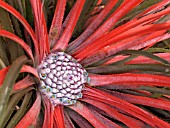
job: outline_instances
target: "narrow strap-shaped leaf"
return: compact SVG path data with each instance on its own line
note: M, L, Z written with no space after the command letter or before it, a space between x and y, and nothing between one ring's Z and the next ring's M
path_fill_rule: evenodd
M109 56L107 55L112 55L118 52L119 51L129 49L133 50L137 50L145 47L149 47L148 48L154 44L160 41L170 38L170 34L168 33L166 33L164 34L158 31L158 32L151 33L153 34L151 36L150 34L145 38L143 40L143 35L142 37L138 36L137 35L137 39L134 38L136 37L128 39L124 40L126 41L120 42L114 45L109 47L106 47L101 50L100 50L87 58L84 59L81 63L85 66L87 66L96 62L104 58L105 57ZM156 34L158 37L151 37ZM100 55L99 57L95 56L99 54ZM161 33L163 35L160 35ZM113 46L114 46L116 47L114 48ZM131 39L132 39L132 43L131 40ZM158 33L159 35L157 35ZM145 34L144 36L146 36Z
M127 94L126 94L115 92L110 93L117 97L122 99L128 102L135 104L145 105L150 107L154 107L170 111L170 102L168 100L158 99L150 98L142 96L138 96Z
M28 32L30 35L34 43L36 55L36 61L38 61L39 52L38 47L38 42L37 42L35 34L31 27L21 14L18 13L13 7L2 1L0 1L0 7L1 7L8 11L9 12L19 20Z
M32 67L27 65L23 65L22 69L21 67L21 72L27 72L33 74L38 80L39 78L39 77L36 69Z
M65 112L66 110L68 114L71 119L75 122L76 122L77 125L82 128L92 128L92 125L83 117L78 113L72 110L73 109L65 108Z
M25 56L22 56L20 57L14 61L9 70L3 82L3 84L0 90L0 113L1 117L0 122L0 128L2 124L3 124L4 116L7 105L10 95L12 89L19 74L20 70L24 64L29 59Z
M10 120L7 124L6 128L10 128L15 127L15 126L23 116L28 109L29 109L28 106L32 97L32 93L33 95L32 91L30 91L26 93L25 96L20 98L19 100L22 100L22 104L21 105L17 111L14 116L13 115L11 119L10 117ZM30 90L34 88L28 88Z
M90 80L89 84L92 86L103 86L113 84L117 84L121 86L135 85L139 85L143 86L141 85L154 86L165 86L169 87L170 86L169 81L170 81L170 77L166 76L155 75L149 74L139 74L127 73L123 73L125 74L120 74L104 75L99 75L89 74Z
M167 35L163 33L166 31L160 31L158 32L154 32L154 33L141 36L135 36L131 38L127 39L123 40L125 41L121 41L118 43L116 43L112 45L107 46L109 47L104 47L104 48L97 51L98 52L91 53L94 54L90 56L82 60L81 64L84 64L82 65L87 66L101 60L105 58L113 55L118 52L129 49L134 49L131 47L135 46L140 48L139 49L144 47L148 45L154 41L154 43L161 40L158 39L165 39L161 37L163 36L161 35L165 36ZM135 48L136 50L138 49L136 48Z
M15 128L26 128L33 124L34 124L34 123L36 120L39 114L40 110L41 106L40 108L41 104L41 96L39 92L37 92L37 96L35 101L33 105L23 118L22 118L16 126Z
M18 82L14 85L13 90L19 90L24 89L28 87L33 85L34 83L35 85L35 80L32 76L28 75L27 76Z
M86 40L97 28L99 26L106 16L115 5L117 2L117 0L110 0L105 7L99 14L95 19L88 27L75 41L71 42L67 50L67 51L71 52L71 50L73 50Z
M129 0L124 0L123 2L115 11L104 24L99 27L85 42L75 49L74 48L74 53L76 50L76 54L75 52L76 55L78 51L79 52L90 44L94 42L93 41L102 36L106 34L106 32L108 32L118 21L119 20L126 14L131 10L141 3L144 0L131 0L129 3Z
M23 97L25 95L29 94L29 91L33 89L34 88L28 88L21 91L16 92L18 93L13 94L9 101L5 116L4 118L6 119L3 121L3 126L1 127L4 127L8 121L12 122L12 120L10 119L15 118L11 116L12 114L16 109L16 107L18 103ZM18 122L16 120L14 121L13 119L13 122ZM9 122L8 125L10 125Z
M138 16L137 15L138 18L149 14L152 13L159 11L165 8L165 6L167 6L170 2L169 0L162 0L162 1L158 3L153 5L147 9Z
M54 114L54 119L57 125L57 128L65 128L64 120L64 116L63 107L62 105L58 105L55 107Z
M122 122L128 126L130 128L139 128L138 124L137 124L134 122L133 122L125 116L109 106L109 105L103 103L95 100L92 100L88 98L83 97L85 98L81 99L81 100L91 104L95 106L96 106L96 107L101 109L107 113L109 114L107 115L110 115L114 118Z
M124 73L137 71L136 72L144 71L148 72L149 71L153 72L157 72L165 74L170 73L170 66L160 65L143 64L141 64L133 65L135 64L131 65L120 65L110 66L106 66L94 67L85 69L90 73L99 74L109 74Z
M34 59L31 48L22 40L15 35L5 30L0 30L0 36L3 36L9 38L19 44L26 52L33 61L34 61Z
M123 100L117 98L109 94L104 92L87 86L85 89L86 90L83 94L88 97L93 99L96 100L103 102L107 104L109 103L109 104L114 106L120 109L121 109L131 115L132 115L137 118L147 123L153 127L161 127L159 128L169 127L170 125L166 122L165 122L162 120L161 120L155 116L148 112Z
M129 60L127 58L127 62L126 60L122 63L129 64L158 64L158 62L150 58L148 58L143 56L139 56L137 57L133 59L133 58ZM117 63L118 61L122 61L130 56L123 55L119 55L114 58L110 60L105 62L103 65L108 65L113 63ZM170 62L170 57L169 59L170 53L156 53L158 54L153 54L155 55L169 62Z
M64 108L64 116L65 124L66 128L75 128L75 127L70 117Z
M107 34L107 36L99 41L92 44L84 48L84 52L83 50L79 55L74 56L77 58L82 59L87 56L89 56L100 50L100 49L117 42L124 40L129 38L129 39L136 36L141 36L151 33L163 30L167 30L170 26L170 22L166 23L156 24L147 25L139 27L133 28L129 30L122 33L123 34L118 35L115 37L111 34L115 34L111 32ZM129 48L128 46L127 48Z
M39 78L39 77L36 69L32 67L27 65L23 65L20 71L21 73L24 72L30 73L34 75L38 80ZM0 71L0 86L2 86L2 84L5 78L7 73L10 68L11 67L7 67L1 70ZM21 85L23 86L20 88L25 87L30 85L30 84L34 83L33 80L29 79L31 81L28 81L28 82L25 86ZM20 82L16 84L15 83L14 89L19 89L20 87L18 86L20 86ZM27 79L26 77L26 81L24 79L21 83L23 82L26 82L27 81Z
M2 84L5 78L8 71L10 67L7 67L0 70L0 86L2 86Z
M45 4L40 2L42 1L38 0L30 0L31 5L33 10L35 25L36 33L37 39L39 43L40 61L41 63L41 61L45 55L49 53L50 51L50 49L48 37L47 28L45 18L43 11L43 4Z
M75 111L81 115L90 122L93 126L97 128L98 127L106 128L105 124L104 124L100 121L99 120L87 107L79 102L77 102L76 105L70 106L68 107Z
M154 63L158 64L159 63L167 65L169 64L168 58L168 54L170 55L170 53L165 53L152 54L149 52L145 51L141 51L137 50L139 51L129 50L124 50L126 51L122 51L117 54L118 56L112 59L107 62L105 61L106 63L104 65L108 64L117 65L126 64L124 63L128 64L134 61L136 61L136 63L141 64L156 64ZM127 54L131 54L131 56L129 56L129 57L125 55L119 56L119 54L124 54L122 53L127 52ZM164 51L166 52L170 52L170 51L166 50ZM137 59L140 58L144 59L142 60ZM139 60L137 63L136 59L137 60ZM115 61L112 63L110 62Z
M44 100L43 104L44 102L44 117L43 126L41 127L46 128L53 128L54 122L54 105L53 107L51 103L48 98L47 100L47 97L43 97L43 102Z
M144 50L146 50L150 48L156 44L157 42L161 42L162 41L170 38L170 33L165 33L165 34L152 39L144 42L143 44L139 44L135 46L133 46L130 48L128 49L135 50L136 50L144 48Z
M148 16L142 18L138 20L139 19L134 19L119 27L111 31L109 35L109 32L106 36L104 35L96 40L90 43L92 44L89 45L94 45L94 43L96 47L97 46L100 44L104 44L101 42L105 42L107 41L111 38L113 38L117 36L122 34L123 32L127 33L125 32L131 29L140 25L145 24L145 26L147 22L151 20L155 21L157 19L165 15L170 13L170 8L168 8L164 10L155 14L152 14ZM83 50L78 50L81 52L77 52L73 54L75 55L79 54L81 53L82 55ZM87 46L83 49L86 50L88 49L86 48L90 46ZM130 38L130 35L129 36Z
M159 62L163 64L169 65L170 63L170 62L167 61L163 59L158 56L154 55L151 53L149 53L145 51L140 51L130 50L127 50L119 52L119 54L127 54L136 55L140 55L150 58Z
M66 0L58 0L57 3L53 19L50 29L49 36L49 41L52 47L53 46L54 46L58 39L61 31L63 19L64 17L64 13L66 4Z
M74 28L75 27L79 17L82 9L85 2L85 0L77 0L76 4L74 6L72 11L74 12L69 20L67 25L59 40L52 50L58 50L56 49L65 50L68 45L68 43L70 39L73 32Z

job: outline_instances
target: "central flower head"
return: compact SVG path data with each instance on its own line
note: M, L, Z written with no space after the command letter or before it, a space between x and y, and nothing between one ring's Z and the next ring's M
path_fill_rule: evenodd
M87 83L88 79L88 74L84 68L71 56L63 52L57 52L49 54L45 59L44 57L44 59L38 67L38 72L40 79L40 84L39 89L42 94L50 99L51 103L56 106L58 104L66 105L70 105L75 104L77 99L80 98L82 98L82 94L81 92L85 83Z

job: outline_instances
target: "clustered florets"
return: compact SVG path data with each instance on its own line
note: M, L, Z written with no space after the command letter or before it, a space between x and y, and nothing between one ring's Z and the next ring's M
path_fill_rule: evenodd
M63 52L57 52L49 54L45 59L44 57L44 59L38 67L38 72L40 79L40 84L39 88L43 95L49 98L53 105L61 104L64 105L70 105L75 104L77 99L80 98L82 98L82 94L81 92L84 86L84 83L87 83L88 79L88 74L84 68L71 56Z

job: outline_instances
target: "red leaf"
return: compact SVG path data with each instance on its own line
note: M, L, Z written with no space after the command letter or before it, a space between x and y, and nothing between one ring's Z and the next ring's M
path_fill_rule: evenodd
M90 98L83 97L85 98L79 99L81 100L91 104L94 106L97 106L95 107L99 108L104 111L109 115L110 115L114 118L122 122L128 126L128 127L133 128L138 128L139 126L139 125L135 123L137 122L132 122L132 120L131 120L125 116L114 109L108 105L98 101L89 99Z
M25 88L35 83L35 80L31 77L29 76L25 78L14 85L14 90L16 90L20 89ZM30 66L24 65L21 70L20 72L27 72L32 74L36 77L37 77L38 80L39 78L39 77L36 69ZM8 71L10 67L7 67L1 70L0 71L0 87L2 85L3 81L5 78Z
M10 67L7 67L0 70L0 86L2 86L4 80L8 71Z
M100 121L99 121L98 117L95 116L90 110L91 109L89 109L84 105L79 102L78 102L74 105L68 107L72 109L81 115L91 123L95 128L100 127L105 128L106 126Z
M34 60L31 48L22 40L15 35L5 30L0 30L0 36L3 36L15 41L17 43L23 48L32 60L33 62Z
M165 38L168 38L170 35L170 33L167 37L167 34L163 34L165 33L164 29L163 31L154 32L154 33L141 36L135 36L131 38L126 39L117 43L115 43L111 45L107 46L109 47L104 47L103 49L99 49L98 51L89 52L87 56L87 58L83 59L81 63L82 65L86 66L90 64L94 63L105 58L123 50L131 49L135 49L140 48L138 49L145 47L154 43L157 41L160 41L160 39L165 39L161 37L165 36Z
M170 77L157 75L145 74L137 74L127 73L123 73L125 74L121 74L105 75L97 75L89 74L90 79L90 83L88 83L92 86L103 86L107 85L114 84L122 86L136 85L140 86L144 85L151 86L165 86L169 87L170 86L169 81L170 81Z
M14 85L13 90L18 90L26 88L33 85L34 83L35 85L35 81L33 77L29 75L26 76L26 77L18 82Z
M39 77L36 69L30 66L26 65L24 65L21 70L20 72L27 72L33 74L38 80L39 78Z
M66 0L58 0L57 3L53 19L49 34L49 41L51 45L52 46L56 45L55 44L58 40L59 36L61 32L62 22L64 17L64 13L66 4Z
M146 105L146 106L158 108L170 111L170 102L167 100L161 99L147 98L149 97L138 96L127 94L120 93L116 92L111 92L112 95L122 99L126 101L131 103L136 104Z
M135 46L133 46L130 48L128 49L134 50L132 49L136 50L140 49L145 48L144 50L148 49L154 45L158 42L165 40L170 38L170 34L168 33L165 34L152 39L148 40L144 42L142 43L144 44L139 44ZM158 33L157 31L156 33ZM152 34L154 34L153 32Z
M160 63L150 58L144 57L145 56L140 56L136 58L132 60L131 59L128 63L127 61L126 64L156 64ZM114 58L104 63L103 65L108 65L115 62L122 60L130 56L118 55L120 56L117 56ZM160 53L156 54L153 54L163 59L165 59L165 60L170 62L170 56L169 58L170 54L170 53Z
M158 3L153 5L147 9L143 12L141 13L143 14L141 14L137 17L141 17L147 15L151 13L154 13L163 9L165 9L165 5L166 7L170 2L169 0L162 0L162 1Z
M43 128L53 128L54 120L54 105L53 107L50 101L48 101L50 100L45 97L43 97L44 102L44 106L45 110L44 109L45 113L44 111L44 117Z
M35 28L36 34L39 44L40 57L39 59L41 63L41 61L46 54L50 53L50 49L49 42L48 38L47 29L45 18L43 11L43 2L42 4L40 0L30 0L31 5L33 10L35 25Z
M87 39L88 39L88 38L92 33L93 35L93 33L99 26L104 19L110 11L115 5L117 2L117 0L110 0L103 10L101 11L97 17L95 17L94 21L90 24L86 30L78 37L75 41L71 42L67 50L69 50L67 51L73 50L77 47Z
M83 93L84 96L88 98L92 98L91 99L103 102L107 104L109 103L109 104L118 108L139 119L147 123L153 127L162 127L160 128L166 127L170 127L170 125L162 120L161 120L153 115L144 110L125 101L112 96L109 94L99 90L95 89L92 88L87 86L85 89L85 91Z
M64 111L64 115L65 127L68 128L75 128L75 127L70 117L66 111ZM87 128L86 126L85 128ZM66 109L65 108L65 110L66 110ZM76 123L77 123L77 122L76 121Z
M62 105L58 105L55 107L54 114L54 118L57 125L57 128L65 128L64 118L63 107Z
M81 128L89 128L93 126L83 117L78 113L74 111L71 109L66 108L66 110L70 118Z
M150 25L147 26L147 22L151 20L154 21L160 18L165 15L170 13L170 8L168 8L164 10L155 14L152 14L148 16L146 16L138 20L138 19L131 20L131 21L113 30L109 33L106 35L104 35L96 40L92 42L91 43L91 44L83 48L83 50L79 50L79 52L74 53L75 57L81 59L82 59L88 55L89 57L93 51L93 53L97 50L99 50L105 46L109 45L130 37L149 33L149 31L151 32L158 31L157 29L161 30L165 30L169 29L165 27L164 29L161 28L161 24L159 25L158 23L158 28L156 23L154 26ZM147 31L149 28L147 27L155 27L155 29ZM142 24L146 26L141 26L139 28L139 25L143 25ZM126 35L126 37L124 37L125 35ZM147 29L146 31L144 30ZM127 35L126 34L128 34L128 37ZM159 27L160 25L160 29ZM136 34L135 32L136 30ZM90 50L90 54L89 52ZM137 28L134 28L135 27ZM143 33L140 33L141 32ZM97 46L99 47L96 47Z
M40 93L37 93L37 97L36 100L33 105L30 109L26 114L20 121L16 126L15 128L26 128L35 123L36 120L39 114L41 106L41 98Z
M124 1L117 9L109 18L109 19L105 21L105 23L98 28L89 38L78 47L75 50L74 48L74 52L76 51L75 55L80 52L81 52L83 48L84 51L84 48L90 44L95 40L100 37L106 34L121 18L131 10L141 3L144 0L131 0L129 3L129 0L124 0Z
M146 26L136 27L131 29L122 33L123 34L118 35L115 37L114 38L115 33L112 33L113 31L107 34L106 37L103 38L86 47L84 47L84 50L77 55L75 57L79 59L80 60L81 60L86 57L89 56L90 56L96 52L101 50L100 49L112 44L113 44L120 41L124 40L125 42L131 38L129 37L134 37L134 39L136 35L138 37L155 32L157 32L163 30L168 30L168 29L170 26L170 22L166 22L168 23L157 24L145 25ZM128 46L127 48L129 48Z
M72 35L72 33L77 22L81 12L84 4L85 2L85 0L77 0L76 4L75 4L70 13L71 14L72 14L70 19L69 17L68 23L66 27L59 40L52 50L53 50L53 51L58 49L65 50L67 48L68 44L69 41Z

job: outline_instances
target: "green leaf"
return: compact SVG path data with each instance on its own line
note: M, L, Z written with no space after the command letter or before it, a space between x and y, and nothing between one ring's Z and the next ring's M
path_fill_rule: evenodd
M94 4L96 4L95 1L96 0L86 0L85 4L84 5L83 9L81 13L78 21L75 28L74 29L73 36L77 36L76 37L82 33L83 31L83 29L82 29L85 23L90 16L89 12L90 14L90 10L93 10L96 5Z
M145 10L149 7L161 1L162 0L144 0L143 2L131 11L120 20L116 25L118 25L128 21L140 13Z
M4 41L2 37L0 37L0 58L6 66L9 66L9 62L6 51L6 43L5 45ZM1 69L1 68L0 67L0 69Z
M135 64L137 65L133 64L135 65L122 65L106 66L92 67L85 69L90 73L105 74L126 73L128 72L139 71L137 72L142 71L146 72L150 71L153 72L157 72L165 74L169 74L170 72L170 66L163 65L143 64Z
M152 59L157 61L158 62L159 62L165 65L170 65L170 63L167 61L155 55L153 55L153 54L146 51L141 51L137 50L139 51L131 50L124 50L126 51L122 51L117 54L125 54L138 55L144 56Z
M0 90L0 116L1 114L0 123L0 128L3 124L4 119L5 120L4 116L5 118L5 113L7 108L7 104L9 100L11 91L12 91L13 85L14 85L17 78L19 74L20 70L24 64L28 61L28 57L24 56L22 56L20 57L14 61L9 70L6 76L1 89Z
M21 91L19 91L11 96L11 97L8 104L5 116L4 118L6 119L3 121L3 126L1 127L5 127L6 124L11 117L12 114L16 108L16 107L18 103L22 98L22 97L28 93L28 92L34 88L31 87L26 89L25 89Z
M12 62L18 57L21 55L23 55L23 50L20 46L9 39L5 39L7 46L7 48L10 54L10 61ZM0 9L0 21L2 28L12 33L14 33L13 25L12 23L9 15L8 12L1 8Z
M32 97L33 92L31 92L27 93L24 97L23 102L22 100L22 104L19 109L14 116L10 121L7 126L6 128L10 128L15 127L15 126L24 115L26 112L26 111L30 110L29 109L28 105Z

